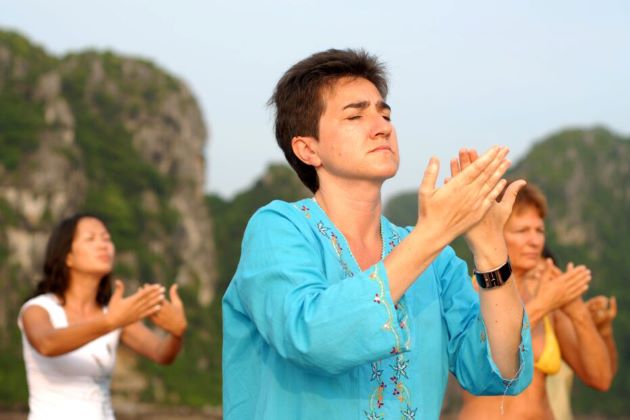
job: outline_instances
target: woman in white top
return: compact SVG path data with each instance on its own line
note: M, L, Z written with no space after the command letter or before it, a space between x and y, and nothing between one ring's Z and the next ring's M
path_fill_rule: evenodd
M164 298L164 288L158 284L145 285L130 296L124 297L124 286L120 280L116 280L112 290L111 275L115 253L115 248L105 224L97 216L78 214L63 221L55 228L48 242L44 265L44 276L37 286L34 296L23 305L17 322L22 332L23 350L29 390L29 419L114 419L109 390L119 338L134 351L158 363L169 364L174 360L182 345L182 337L187 327L184 309L175 285L169 289L170 300ZM168 334L159 337L140 321L148 317Z

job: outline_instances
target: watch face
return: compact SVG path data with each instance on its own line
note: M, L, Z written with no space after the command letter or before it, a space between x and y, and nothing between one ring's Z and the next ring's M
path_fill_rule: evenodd
M506 283L509 279L511 275L512 271L511 266L509 259L506 263L498 269L490 272L482 273L474 271L475 276L480 287L485 289L497 287L501 286Z

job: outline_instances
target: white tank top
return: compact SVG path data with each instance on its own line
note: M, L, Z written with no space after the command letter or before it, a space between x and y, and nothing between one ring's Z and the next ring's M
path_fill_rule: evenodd
M47 310L54 328L63 328L68 326L66 314L57 297L53 294L44 294L29 300L22 306L18 319L18 325L22 334L23 355L26 369L29 394L29 420L50 419L78 420L91 419L113 420L114 415L111 403L110 384L116 357L116 351L121 331L117 329L90 342L75 350L63 355L51 357L42 356L29 342L23 330L22 313L25 309L33 305L38 305Z

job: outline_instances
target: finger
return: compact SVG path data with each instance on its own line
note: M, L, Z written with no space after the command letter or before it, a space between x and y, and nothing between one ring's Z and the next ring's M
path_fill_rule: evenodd
M461 171L458 159L454 158L450 160L450 165L451 177L454 177L458 175Z
M439 171L439 160L432 156L427 167L425 170L422 182L420 188L420 194L426 196L431 195L435 189L436 184Z
M490 205L491 204L495 203L497 198L504 189L507 183L506 179L501 179L495 186L488 196L487 195L486 199Z
M477 152L476 149L469 149L469 159L471 163L477 160L478 158L479 157Z
M501 147L495 157L483 171L477 179L476 181L483 184L493 187L498 181L505 173L511 164L511 162L505 159L509 150L509 149L505 147Z
M602 310L598 310L591 313L591 316L593 320L596 325L601 324L605 319L605 314Z
M154 305L154 306L147 308L143 311L141 313L141 318L144 318L152 316L156 314L160 311L161 307L160 305Z
M155 294L148 296L144 303L143 302L143 306L153 306L162 304L165 300L164 295L160 293L161 294Z
M459 159L460 165L462 170L469 166L472 162L470 158L469 150L464 148L459 150Z
M466 182L470 182L477 179L487 168L490 164L494 162L500 150L499 146L494 146L485 153L465 169L461 172L465 175Z
M151 299L156 296L163 295L163 287L160 285L147 285L146 287L142 287L135 293L133 297L138 301L143 302Z
M601 295L590 298L586 303L589 308L589 309L594 310L604 309L608 306L608 302L606 298Z

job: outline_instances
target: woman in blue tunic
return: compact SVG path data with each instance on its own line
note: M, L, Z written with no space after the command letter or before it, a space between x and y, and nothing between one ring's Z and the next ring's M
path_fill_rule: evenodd
M502 177L509 165L506 148L494 147L441 188L435 188L439 163L432 157L421 182L418 224L412 228L398 228L381 215L381 189L383 182L396 174L399 162L397 139L386 98L387 88L383 65L364 51L330 50L315 54L293 66L280 80L270 102L276 107L276 136L286 158L315 197L293 203L275 201L260 209L249 222L243 239L241 261L223 300L224 344L223 354L224 410L225 419L319 419L438 418L449 369L465 388L476 394L517 394L529 384L532 374L531 340L521 301L510 277L510 268L502 232L515 196L524 181L514 182L501 202L495 200L506 184ZM478 278L484 288L478 298L469 283L466 266L447 244L464 233L475 259Z

